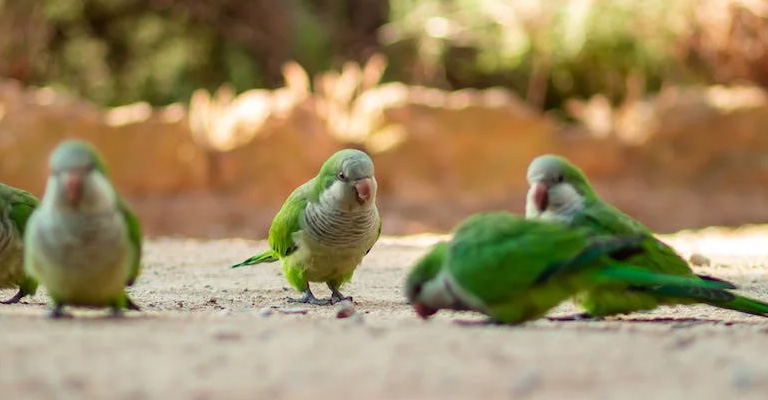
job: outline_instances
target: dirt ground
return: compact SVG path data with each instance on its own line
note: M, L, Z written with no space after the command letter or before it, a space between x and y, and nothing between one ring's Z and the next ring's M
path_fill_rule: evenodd
M179 238L157 238L147 242L144 274L131 293L144 310L119 320L105 317L105 311L75 310L76 319L48 320L44 292L23 304L0 307L0 399L257 399L357 398L362 399L478 399L482 398L535 399L658 399L691 398L704 399L767 398L768 386L768 320L704 306L671 308L600 322L552 322L544 320L519 326L463 326L456 321L478 320L477 315L441 312L430 321L419 320L404 302L401 286L407 267L440 237L426 235L381 239L344 292L355 297L357 315L338 320L333 307L297 307L286 304L284 297L290 294L276 264L233 270L226 267L265 247L266 243L241 240L202 241ZM685 255L700 251L712 260L711 267L696 267L699 271L735 281L749 295L768 299L768 227L750 227L733 231L711 229L665 237ZM571 305L563 305L553 315L573 312ZM2 290L0 296L9 297L14 291ZM318 288L317 294L328 295L327 290Z

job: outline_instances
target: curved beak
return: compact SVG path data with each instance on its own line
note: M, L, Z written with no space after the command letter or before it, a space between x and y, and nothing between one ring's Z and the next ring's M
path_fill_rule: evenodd
M423 319L428 319L431 315L435 314L438 310L431 308L420 302L417 302L413 304L414 311L415 311L417 315Z
M372 197L372 189L373 183L371 178L365 178L355 181L354 186L357 195L357 199L358 203L363 204L369 201Z
M70 204L78 204L82 198L83 192L83 185L85 173L85 169L72 169L63 173L65 196L67 200Z
M547 209L549 201L548 196L548 187L544 183L538 182L532 185L530 189L531 196L534 203L536 207L539 212L543 212Z

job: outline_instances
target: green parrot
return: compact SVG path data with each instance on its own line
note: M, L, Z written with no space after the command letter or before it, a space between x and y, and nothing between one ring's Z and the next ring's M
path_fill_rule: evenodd
M142 244L142 239L139 221L112 186L103 162L95 149L89 143L77 140L68 140L59 144L50 156L49 163L50 172L44 196L40 205L31 215L25 235L25 268L28 274L44 285L53 302L52 318L64 317L63 307L67 305L87 307L110 307L114 316L120 315L125 308L139 310L124 290L133 284L139 275Z
M376 204L377 183L374 174L374 165L369 156L362 151L351 149L345 149L335 153L323 164L318 175L293 191L275 216L269 231L269 250L243 261L231 268L281 260L286 279L298 291L304 294L299 298L288 298L289 302L324 305L352 299L343 295L339 290L342 284L350 280L356 268L378 239L381 231L381 221ZM317 299L310 289L309 282L325 282L332 292L331 299Z
M554 307L583 290L599 287L610 288L632 287L640 289L659 286L682 291L719 293L732 286L722 282L701 280L656 273L626 264L620 261L641 250L638 246L645 237L637 235L615 236L600 238L591 237L585 230L569 228L561 224L535 220L504 212L492 212L474 215L458 225L451 241L439 243L411 269L405 284L405 295L417 314L424 319L442 309L465 310L476 311L487 315L496 323L520 323L541 317Z
M17 293L11 298L0 303L5 304L12 304L18 302L27 295L35 295L38 283L25 272L24 267L24 234L29 216L38 205L38 199L34 196L27 192L4 184L0 184L0 288L18 287Z
M669 246L656 238L647 227L604 201L597 194L582 171L563 157L552 155L543 155L533 160L528 169L527 178L530 185L526 205L526 216L562 223L568 226L586 229L594 235L615 235L640 234L646 236L642 246L644 251L630 258L626 262L650 271L712 281L719 279L694 273L686 262ZM760 316L768 316L768 304L729 292L724 297L721 293L711 298L672 291L664 287L640 290L610 289L601 288L580 294L576 299L591 317L601 317L643 310L651 310L662 304L671 305L677 304L704 303L714 306Z

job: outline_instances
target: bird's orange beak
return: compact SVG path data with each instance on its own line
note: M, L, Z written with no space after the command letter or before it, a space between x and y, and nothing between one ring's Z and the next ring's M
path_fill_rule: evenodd
M354 187L356 191L357 195L357 200L359 204L364 204L370 200L372 196L372 178L365 178L359 180L355 182Z
M64 173L64 178L65 194L67 199L70 204L78 204L82 198L83 192L83 185L85 170L83 169L72 169Z
M548 199L548 188L545 184L541 183L535 183L531 188L533 195L533 200L536 207L539 212L543 212L547 209L549 200Z
M418 316L422 318L422 319L426 319L437 312L438 310L429 307L419 302L417 302L413 304L413 306L414 310Z

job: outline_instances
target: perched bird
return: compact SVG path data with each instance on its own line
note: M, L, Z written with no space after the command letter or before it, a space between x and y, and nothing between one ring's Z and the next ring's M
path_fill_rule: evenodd
M543 155L533 160L528 169L527 178L530 186L526 204L526 217L559 222L571 227L580 227L595 235L616 235L637 234L644 235L645 239L642 244L644 250L625 261L651 271L713 281L718 279L703 275L696 275L684 259L679 256L672 248L655 237L647 227L604 201L597 194L582 171L563 157L552 155ZM691 293L671 291L667 288L661 287L641 290L622 288L617 290L600 288L579 296L577 300L592 318L652 309L662 304L686 304L699 302L718 307L761 316L768 316L768 304L726 291L700 293L693 297Z
M39 284L24 271L24 234L29 216L38 205L37 198L25 191L0 183L0 288L7 288L18 287L17 293L11 298L0 303L7 304L17 303L27 295L34 295Z
M335 153L323 164L318 175L293 191L275 217L269 231L269 250L231 267L237 267L281 260L286 279L297 291L304 292L301 298L287 298L291 302L323 305L353 298L346 297L339 291L342 284L350 280L356 268L380 236L381 221L376 204L377 183L374 174L374 165L369 156L359 150L345 149ZM309 282L325 282L333 294L330 299L317 299L310 289Z
M89 307L110 307L114 315L120 315L125 308L138 310L125 291L126 286L132 285L139 274L142 242L139 221L112 186L103 162L95 149L88 143L76 140L67 140L58 145L49 158L50 172L44 196L40 205L30 217L25 236L25 267L27 272L45 286L53 302L52 318L64 316L63 307L67 305Z
M488 315L492 321L504 323L519 323L539 318L551 309L580 291L600 287L624 287L643 288L663 285L680 290L708 291L730 286L721 282L701 280L655 273L625 264L620 260L636 252L643 236L633 235L591 239L585 231L550 222L531 220L504 211L474 215L457 226L452 241L439 243L415 265L408 275L405 286L406 297L418 315L425 319L441 309L472 310Z

